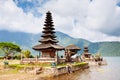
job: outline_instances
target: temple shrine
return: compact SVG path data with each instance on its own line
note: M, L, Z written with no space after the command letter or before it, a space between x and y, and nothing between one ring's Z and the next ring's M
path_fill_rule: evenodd
M54 29L55 30L53 23L52 16L50 11L49 10L46 14L45 24L44 25L42 33L43 33L41 37L43 38L39 40L40 44L34 46L33 49L39 52L41 52L41 58L45 58L46 60L49 59L53 59L58 57L58 51L64 50L64 47L61 46L57 44L58 42L58 41L56 38Z
M85 58L90 58L91 54L90 54L87 46L85 46L84 49L84 53L83 54Z

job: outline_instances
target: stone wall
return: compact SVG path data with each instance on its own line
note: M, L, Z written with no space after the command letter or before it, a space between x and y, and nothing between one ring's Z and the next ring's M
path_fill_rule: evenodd
M67 66L66 67L62 67L56 68L57 67L45 68L44 70L44 74L45 74L52 77L53 76L57 76L61 75L66 74L68 73L69 75L69 72ZM71 69L70 73L73 72L77 71L81 69L84 69L89 68L88 64L81 66L72 66Z

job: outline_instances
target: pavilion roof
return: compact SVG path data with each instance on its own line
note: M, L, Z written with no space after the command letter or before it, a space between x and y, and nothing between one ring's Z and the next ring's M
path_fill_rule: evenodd
M68 46L64 49L76 50L80 50L82 49L77 46L73 44Z
M91 55L91 53L87 52L85 52L82 54Z
M34 50L41 50L45 49L43 50L48 49L53 49L60 50L64 50L64 47L61 46L57 44L52 44L48 43L50 44L39 44L33 47Z

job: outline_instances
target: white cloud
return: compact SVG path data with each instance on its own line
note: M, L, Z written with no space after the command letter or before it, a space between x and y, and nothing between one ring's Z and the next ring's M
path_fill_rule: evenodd
M4 29L16 31L21 31L33 33L37 33L41 31L42 30L43 22L41 22L43 18L44 17L38 18L34 17L33 14L29 13L25 14L27 13L24 13L22 9L17 7L13 1L11 0L1 0L0 3L0 11L1 9L0 14L0 29Z
M77 26L81 26L76 29L74 28L72 32L75 34L70 34L75 37L79 37L89 40L93 42L96 42L101 41L99 42L106 41L120 41L120 37L110 36L101 32L91 29L86 28L79 25Z
M86 22L87 26L85 27L92 29L100 31L106 33L111 33L115 31L115 30L120 28L120 13L119 9L120 7L116 6L117 2L114 0L96 0L92 2L89 7L88 12L88 16ZM119 35L120 37L120 34Z
M33 15L31 12L28 12L27 14L23 12L23 10L15 5L15 3L11 0L5 0L7 1L1 0L0 3L0 11L1 9L0 18L0 29L5 29L21 31L35 33L41 32L44 22L43 22L45 19L45 14L49 9L53 14L53 19L56 30L69 34L74 37L88 39L86 40L95 41L120 41L120 36L118 33L119 36L115 36L111 34L117 30L120 29L120 7L116 6L116 5L119 0L93 0L91 3L90 0L52 0L48 0L44 5L40 6L37 4L36 8L32 8L38 10L39 12L43 14L43 16L38 18L34 16ZM17 3L19 4L18 1ZM30 10L33 11L35 10ZM116 33L117 35L117 32Z
M57 29L58 30L62 31L75 37L82 38L84 38L88 40L95 41L120 41L120 35L116 32L117 36L118 34L119 36L116 37L115 35L113 36L112 36L115 31L119 29L120 29L120 14L119 7L115 4L117 4L117 0L93 0L91 3L90 0L63 0L65 1L59 0L52 0L48 2L47 3L47 4L42 7L39 8L40 12L44 12L48 10L50 10L57 16L54 16L55 18L60 17L57 19L55 19L55 21ZM77 22L74 22L75 21Z

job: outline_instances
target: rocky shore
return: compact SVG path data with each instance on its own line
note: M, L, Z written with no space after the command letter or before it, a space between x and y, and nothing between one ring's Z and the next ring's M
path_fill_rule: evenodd
M33 70L25 71L22 69L23 70L19 70L8 68L4 68L4 66L0 66L0 80L49 80L49 78L54 77L61 75L68 74L72 73L81 69L85 69L89 67L88 64L88 63L83 64L85 65L79 64L71 64L70 67L71 68L69 73L68 68L68 66L64 66L54 67L44 67L42 71L43 72L41 72L38 74L34 74L35 69Z

